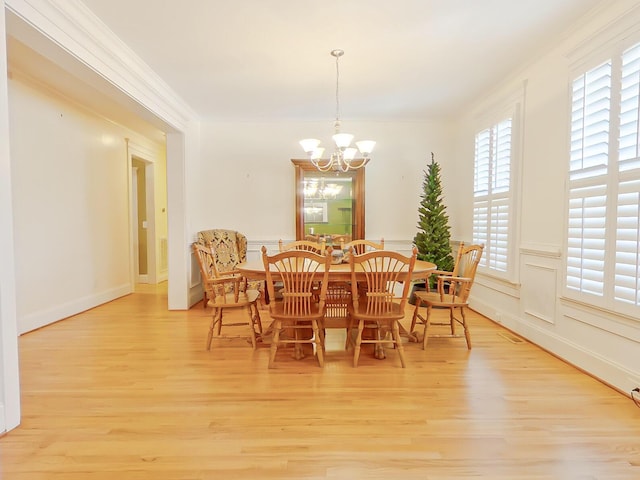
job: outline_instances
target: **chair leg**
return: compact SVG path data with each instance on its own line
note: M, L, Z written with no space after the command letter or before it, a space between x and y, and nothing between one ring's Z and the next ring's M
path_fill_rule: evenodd
M411 325L409 331L411 333L413 333L418 317L419 309L421 305L421 298L420 298L416 296L414 312L413 313Z
M257 325L258 329L258 333L262 334L263 333L263 329L260 316L259 309L257 305L257 303L254 303L250 305L253 310L252 321L252 325Z
M423 350L425 350L427 345L428 337L428 327L429 327L432 308L429 303L427 307L426 317L424 321L423 346Z
M323 345L322 334L319 329L317 320L313 319L312 322L312 327L314 334L314 339L317 359L320 367L324 367L324 358Z
M218 308L218 312L217 330L216 335L219 336L221 335L222 320L223 314L223 308Z
M449 310L450 322L451 335L452 337L455 336L455 323L456 323L454 315L454 308L450 308Z
M355 343L353 362L354 367L357 367L360 354L361 347L362 337L364 326L364 321L361 319L358 324L358 329L356 339L356 345Z
M354 327L353 320L350 315L349 315L346 321L347 321L346 333L345 346L345 350L348 350L350 346L354 345L351 333Z
M402 368L406 368L404 353L404 348L402 344L402 340L400 336L399 325L398 321L394 321L392 328L392 336L401 362Z
M210 325L207 340L207 350L210 350L214 331L216 324L220 325L222 320L222 309L218 308L214 308L212 315L212 321ZM218 326L218 331L220 330Z
M268 368L273 368L277 351L280 333L282 328L282 324L281 320L276 320L275 322L273 335L272 342L270 349L269 363Z
M377 320L375 327L375 342L373 343L374 349L374 358L381 360L385 359L386 355L384 349L382 345L382 338L381 334L382 332L382 328L381 324Z
M258 289L260 293L259 297L260 303L264 309L268 307L267 295L266 286L263 281L261 285Z
M256 305L252 304L249 304L248 309L249 321L249 325L250 335L252 347L255 350L257 347L256 334L254 325L255 323L255 318L253 312L253 307Z
M470 334L466 320L465 311L464 307L460 308L462 320L462 325L464 329L464 333L468 349L469 351L472 348L471 343Z
M325 349L326 329L323 323L322 322L318 322L318 329L320 336L320 343L324 354Z
M257 302L249 304L249 311L250 321L249 326L251 330L251 334L252 346L254 350L257 348L257 344L256 327L257 326L259 335L261 335L263 330L262 329L261 319L260 317L259 310Z
M299 323L295 320L293 321L294 339L295 340L294 347L294 358L299 361L305 357L304 351L302 346L299 342L300 338L300 332Z

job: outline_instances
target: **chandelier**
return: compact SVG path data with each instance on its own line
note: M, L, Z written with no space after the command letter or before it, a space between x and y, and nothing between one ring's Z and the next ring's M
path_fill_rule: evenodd
M308 180L304 182L303 194L305 199L335 199L342 190L342 185L338 185L337 183L325 183L325 179L321 178L319 183L317 179Z
M368 162L370 158L369 156L375 145L376 141L364 140L356 142L357 149L350 146L353 139L354 135L346 133L341 133L340 107L339 100L339 58L344 54L344 50L336 49L329 52L336 60L336 116L334 124L335 132L332 138L335 143L335 149L329 159L321 159L325 149L320 146L320 140L314 139L305 139L300 141L302 148L309 156L311 163L320 171L326 172L331 170L345 172L349 170L354 170L365 166ZM363 158L355 161L354 160L358 149Z

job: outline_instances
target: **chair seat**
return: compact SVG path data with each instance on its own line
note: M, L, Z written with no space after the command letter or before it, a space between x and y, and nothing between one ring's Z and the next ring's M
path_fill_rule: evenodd
M239 307L245 307L248 305L256 302L260 296L260 292L257 290L247 290L238 294L238 300L236 301L234 293L226 293L224 296L220 295L216 296L215 299L209 300L208 306L213 307L224 307L228 308Z
M310 312L304 315L299 315L292 318L292 313L285 312L284 307L284 303L281 301L274 302L274 305L270 305L270 316L275 319L296 320L309 321L314 319L319 320L323 318L324 314L320 308L318 303L313 304Z
M427 292L419 291L414 293L415 297L420 299L423 304L430 304L434 307L441 307L446 308L454 306L468 306L468 301L463 301L458 298L453 301L451 295L446 294L441 298L440 294L436 292Z
M359 304L358 308L354 309L352 305L350 305L350 314L356 319L362 319L366 321L383 321L388 320L390 321L403 319L405 315L404 307L395 302L389 305L389 311L384 313L372 313L367 311L367 304L363 303Z

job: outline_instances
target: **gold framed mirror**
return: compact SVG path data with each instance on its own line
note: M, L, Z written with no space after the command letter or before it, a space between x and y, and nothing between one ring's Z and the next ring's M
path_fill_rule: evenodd
M320 172L307 160L292 159L295 170L296 194L296 240L317 240L324 238L328 245L339 245L342 240L347 242L353 239L365 239L365 231L364 168L343 172Z

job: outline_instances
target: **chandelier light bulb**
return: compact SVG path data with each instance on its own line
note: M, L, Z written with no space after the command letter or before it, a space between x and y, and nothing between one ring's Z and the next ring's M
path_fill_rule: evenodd
M352 160L354 159L358 149L351 147L344 149L343 154L343 158L346 160Z
M321 147L319 147L315 149L309 154L311 159L314 160L319 160L321 159L325 149Z
M344 133L337 133L332 136L332 137L337 147L343 149L349 147L354 136L350 134Z
M304 139L299 142L303 149L306 153L310 153L317 149L320 144L320 140L314 139L310 138L312 139Z
M371 140L364 140L356 142L356 145L361 154L366 158L369 156L375 146L376 142Z

